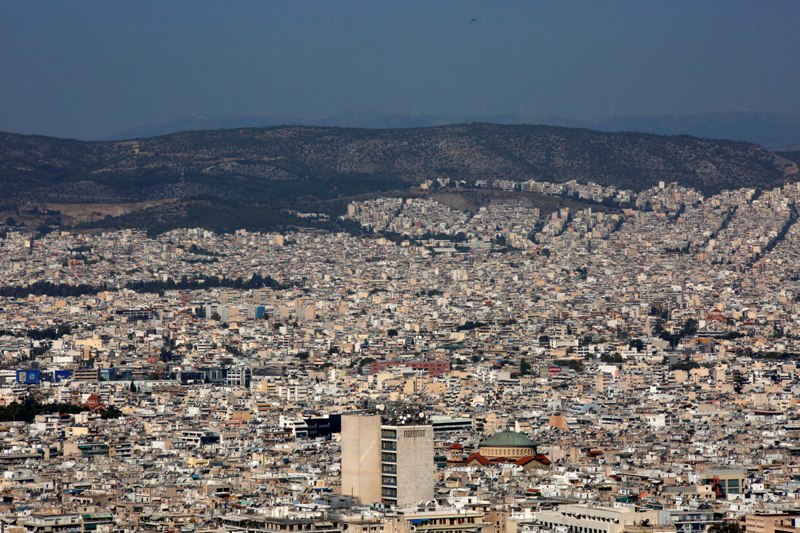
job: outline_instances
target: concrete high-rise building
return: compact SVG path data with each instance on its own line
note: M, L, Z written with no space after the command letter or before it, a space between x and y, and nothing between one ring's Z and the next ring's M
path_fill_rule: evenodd
M400 507L414 505L422 501L431 501L434 496L434 472L433 429L431 425L398 426L384 425L381 429L381 501L386 504L390 504Z
M346 415L342 417L341 440L341 447L342 461L341 465L342 487L342 494L352 496L359 499L363 503L373 503L381 501L381 488L380 484L381 470L381 442L380 438L381 430L381 420L380 416Z
M355 415L342 416L342 494L352 495L365 504L380 502L400 507L415 505L421 501L431 501L434 495L433 431L432 425L383 425L379 416Z

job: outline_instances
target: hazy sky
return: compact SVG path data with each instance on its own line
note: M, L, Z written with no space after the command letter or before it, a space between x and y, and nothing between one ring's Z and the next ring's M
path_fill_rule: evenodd
M194 114L267 114L285 117L319 117L354 111L460 116L481 116L521 113L580 119L617 115L690 113L716 111L765 111L800 114L800 1L671 0L665 1L411 1L344 0L308 1L62 1L2 0L0 10L0 130L97 139L134 126L165 123Z

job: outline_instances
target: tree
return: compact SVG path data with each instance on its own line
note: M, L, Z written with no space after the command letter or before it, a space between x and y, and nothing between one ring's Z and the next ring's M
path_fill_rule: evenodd
M530 374L531 370L531 366L524 358L520 360L520 375L524 376Z
M219 321L221 320L221 317L219 313L215 311L213 311L210 317L212 320Z
M359 361L358 365L359 371L365 366L370 364L375 361L375 359L370 357L364 357Z
M131 380L130 385L130 392L135 393L137 392L137 388L133 380Z
M397 337L398 335L398 330L393 328L387 331L387 336L390 337Z
M635 349L640 352L644 350L644 342L640 339L629 339L628 344L629 348Z
M163 362L168 362L172 360L173 359L173 355L172 351L168 348L166 347L162 347L160 351L160 360Z
M584 371L584 366L582 361L575 359L557 359L553 361L554 365L569 368L574 371L579 373Z
M724 522L712 524L706 529L707 533L741 533L742 531L741 527L738 522L732 521L724 521Z
M29 396L24 399L22 403L15 401L4 407L0 407L0 421L20 421L30 423L34 421L36 415L40 414L61 413L67 413L72 414L87 410L86 408L77 405L60 403L42 404L33 398L33 396Z
M104 410L101 415L101 419L115 419L121 417L123 413L121 410L114 406L111 406Z
M538 341L540 346L545 346L549 345L550 341L550 337L546 335L543 335L539 336Z
M690 318L686 320L682 329L682 336L693 336L697 333L699 324L697 320L693 318Z

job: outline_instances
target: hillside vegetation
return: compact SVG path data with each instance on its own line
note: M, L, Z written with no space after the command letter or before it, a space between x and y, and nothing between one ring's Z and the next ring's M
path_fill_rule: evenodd
M637 190L672 180L710 194L726 188L775 186L796 174L798 165L759 146L742 142L634 133L607 133L581 129L545 126L468 124L427 128L381 130L314 127L282 127L184 132L139 140L90 142L0 133L0 182L3 187L0 210L28 203L114 203L177 199L178 203L156 209L157 216L168 222L192 212L218 210L237 212L244 205L256 210L286 207L394 189L403 189L431 178L446 177L457 180L498 179L566 182L573 179Z

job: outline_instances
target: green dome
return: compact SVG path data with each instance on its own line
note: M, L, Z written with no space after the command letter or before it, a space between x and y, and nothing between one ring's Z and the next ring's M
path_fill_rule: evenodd
M528 437L521 433L507 430L495 434L489 437L480 443L480 447L522 447L535 448L535 443Z

